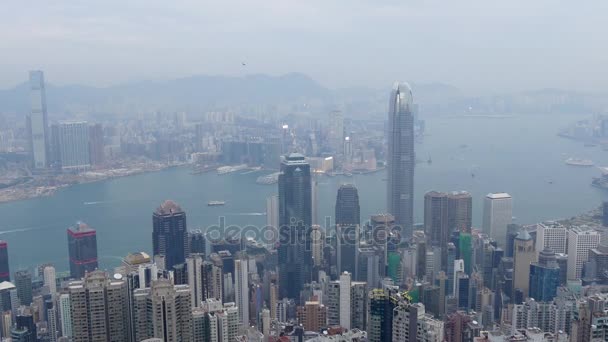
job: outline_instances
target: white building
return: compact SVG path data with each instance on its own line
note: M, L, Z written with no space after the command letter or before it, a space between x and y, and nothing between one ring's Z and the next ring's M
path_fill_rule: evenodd
M537 224L536 242L535 249L537 253L547 248L551 249L554 253L566 253L567 247L567 231L566 227L556 222L545 222Z
M56 272L54 267L52 266L46 266L43 271L44 286L48 288L51 295L55 295L57 293L56 276Z
M506 241L507 225L512 223L512 197L507 193L490 193L484 198L483 221L482 226L483 232L498 242L499 246L506 247Z
M59 310L61 325L62 337L71 337L72 335L71 309L70 304L70 299L69 294L65 293L59 296Z
M597 247L600 241L600 234L596 231L588 229L584 227L573 227L568 232L568 245L567 276L567 280L573 280L580 279L582 275L582 270L584 263L588 261L588 255L590 250Z
M235 297L236 305L238 308L238 314L240 324L249 325L249 297L248 274L248 264L247 260L235 259Z
M414 304L406 303L400 303L393 311L392 342L410 341L433 342L442 342L444 337L444 322L434 319L430 316L425 314L425 308L423 304L419 303Z
M351 329L351 273L345 272L340 275L340 281L339 308L340 316L339 320L340 322L340 326L346 329Z
M194 254L187 258L186 257L186 262L188 278L188 284L190 289L192 293L191 298L191 307L199 307L203 299L202 273L203 259L201 255Z
M56 140L56 147L59 152L59 157L61 164L63 170L85 170L90 168L89 137L89 128L87 122L82 121L80 122L63 122L57 125L57 128L53 130L53 133L57 135Z

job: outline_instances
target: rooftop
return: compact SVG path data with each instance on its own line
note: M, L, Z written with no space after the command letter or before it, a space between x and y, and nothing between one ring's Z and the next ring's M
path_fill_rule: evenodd
M156 209L155 214L162 215L170 215L176 213L183 213L183 211L179 205L175 202L171 200L166 200Z
M95 232L95 229L94 229L87 224L83 222L79 221L73 226L67 229L73 233L80 233Z
M490 194L486 195L486 198L493 199L509 199L512 197L507 193L488 193Z

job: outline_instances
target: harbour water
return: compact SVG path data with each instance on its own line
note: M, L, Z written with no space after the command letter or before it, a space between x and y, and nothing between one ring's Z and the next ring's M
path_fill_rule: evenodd
M68 269L66 228L79 220L86 222L97 230L100 267L107 268L116 266L127 253L134 251L151 252L152 211L165 199L174 199L186 211L188 228L195 229L217 224L219 216L225 216L226 224L245 225L265 225L265 198L278 190L276 185L262 185L255 182L258 177L270 172L238 172L222 175L212 172L194 175L185 167L63 188L53 196L9 203L0 204L0 239L8 240L11 271L51 261L60 270ZM559 129L584 116L519 115L499 118L477 117L445 117L426 119L427 135L416 147L418 158L424 161L416 166L415 187L415 222L422 222L423 194L429 190L467 190L474 195L474 225L481 225L482 197L489 192L508 192L514 197L514 213L519 223L529 223L572 216L596 206L608 196L608 192L590 186L592 178L601 174L597 168L584 168L566 165L563 161L570 157L593 160L596 166L608 166L608 152L598 147L585 147L583 143L557 137ZM342 183L355 183L359 189L362 220L385 209L385 171L372 174L318 178L318 219L322 224L325 216L332 216L337 187ZM225 206L207 206L208 201L226 201ZM432 156L432 165L426 162Z

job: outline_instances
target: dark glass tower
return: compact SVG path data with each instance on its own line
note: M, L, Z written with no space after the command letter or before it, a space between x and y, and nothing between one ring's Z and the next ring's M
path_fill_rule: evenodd
M171 270L174 266L185 263L185 258L189 255L188 251L189 245L187 228L186 223L186 215L179 205L169 199L161 204L153 214L153 255L165 255L165 266L167 270Z
M531 263L530 266L529 292L529 296L539 302L550 302L555 298L557 289L559 285L560 268L557 263L557 259L555 253L549 249L545 249L539 253L539 261L536 263Z
M32 274L27 270L20 270L16 271L14 275L15 285L17 289L17 296L19 300L20 305L28 306L32 303L33 299L32 280Z
M0 282L6 281L10 281L9 259L8 256L8 245L6 241L0 240Z
M344 184L338 189L335 208L336 237L337 247L337 258L338 274L346 271L354 275L356 267L356 252L359 239L360 215L360 208L358 192L357 188L351 184Z
M278 182L279 192L279 220L280 244L278 249L279 265L279 286L281 297L297 299L304 284L310 282L312 265L311 243L312 207L312 196L310 166L302 154L292 153L281 162L281 171Z
M69 255L70 273L71 278L78 279L84 277L85 273L93 271L98 268L96 231L85 223L79 222L76 225L67 229Z
M413 98L410 86L405 83L395 83L390 97L388 119L388 135L387 176L387 209L395 217L396 225L400 226L402 231L402 237L407 238L411 237L413 226L414 169L415 163L413 113Z
M447 244L449 240L450 234L448 227L448 197L446 193L431 191L425 194L424 201L424 221L425 233L430 240L431 246L440 248L441 252L440 261L441 270L447 271Z

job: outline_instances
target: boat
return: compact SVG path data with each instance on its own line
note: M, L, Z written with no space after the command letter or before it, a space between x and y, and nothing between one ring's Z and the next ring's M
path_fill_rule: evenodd
M569 158L564 162L568 165L575 166L589 167L594 166L594 162L588 159Z
M210 201L206 204L209 206L221 206L225 205L226 202L224 201Z
M222 175L239 171L243 170L247 168L247 165L245 164L239 164L241 165L231 166L224 166L217 168L217 173L218 175Z

